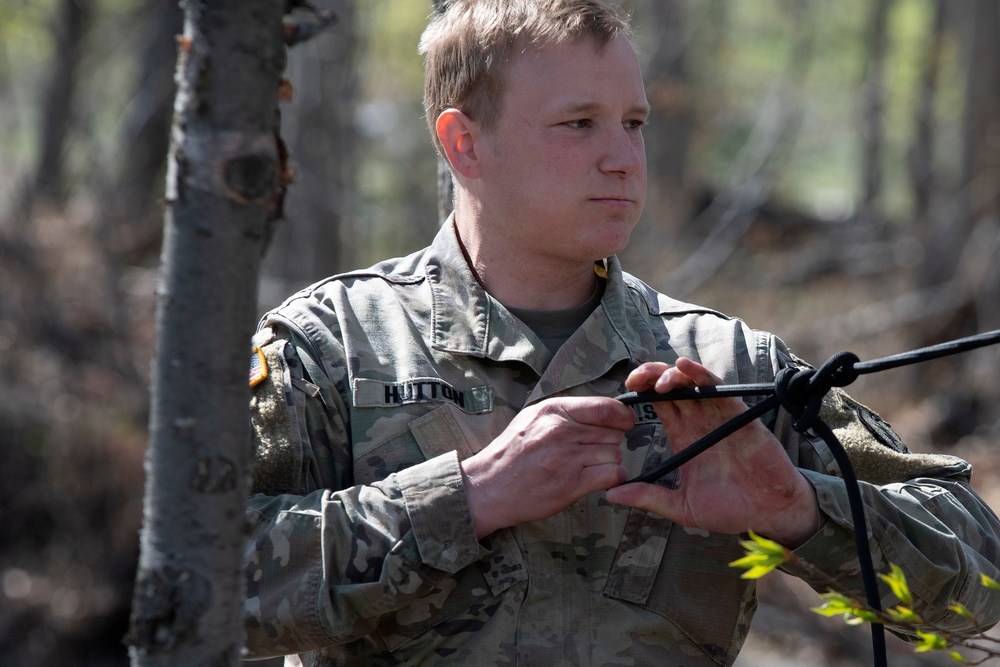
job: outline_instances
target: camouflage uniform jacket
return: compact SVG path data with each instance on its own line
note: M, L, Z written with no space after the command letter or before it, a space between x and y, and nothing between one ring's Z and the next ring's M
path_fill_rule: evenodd
M246 646L252 657L289 654L286 665L732 665L756 607L754 585L727 564L743 554L737 537L692 530L638 510L610 505L601 493L590 494L552 518L501 530L477 542L458 463L490 443L523 407L556 395L619 395L628 372L640 362L686 355L702 362L728 383L769 382L780 367L795 362L778 339L716 312L669 299L622 271L615 257L607 261L607 283L601 305L553 357L537 337L479 286L463 257L451 225L445 225L429 249L324 281L293 296L262 320L252 410L255 451L254 490L249 515L253 537L247 564ZM865 484L874 559L904 566L929 616L946 625L961 621L945 608L956 597L991 619L978 596L980 570L996 577L998 521L968 487L969 465L959 459L902 454L884 422L840 393L826 407L825 415L856 451L862 475L890 485ZM767 421L814 486L828 523L797 552L803 562L842 581L845 588L859 590L848 502L827 446L797 434L781 411ZM634 476L670 455L670 446L651 406L637 406L638 421L624 445L624 464Z

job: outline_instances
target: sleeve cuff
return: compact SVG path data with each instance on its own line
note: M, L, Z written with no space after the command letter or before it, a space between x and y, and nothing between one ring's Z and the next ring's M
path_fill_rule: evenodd
M792 552L803 565L790 563L781 569L808 581L813 580L817 571L833 577L852 576L858 573L859 567L849 503L842 479L808 470L800 470L815 489L820 512L826 519L821 528L810 538Z
M476 538L473 520L469 508L457 453L452 451L397 473L397 482L401 490L422 563L453 574L480 558L484 550Z

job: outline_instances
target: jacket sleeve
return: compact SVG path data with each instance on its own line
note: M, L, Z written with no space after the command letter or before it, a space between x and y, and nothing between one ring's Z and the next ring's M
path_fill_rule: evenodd
M914 599L914 609L928 624L950 632L973 632L977 629L973 623L948 607L958 601L972 611L982 630L994 625L1000 616L1000 594L982 586L981 575L1000 578L996 564L1000 555L1000 521L968 484L967 466L928 472L928 476L885 485L860 482L868 526L868 542L877 571L888 572L890 563L902 568ZM825 526L809 541L794 551L799 563L785 568L820 591L835 589L858 599L864 599L848 499L844 479L809 471L803 471L816 490L821 510L828 518ZM884 583L880 581L880 595L884 609L900 603ZM895 629L899 635L909 633Z
M845 449L858 478L866 513L868 545L877 571L887 573L892 563L902 568L914 598L914 609L927 624L949 632L973 632L977 629L970 620L948 608L959 601L972 611L982 630L1000 620L1000 594L982 586L981 575L1000 578L1000 520L970 485L971 465L958 457L910 452L884 420L837 388L826 395L820 416L830 426ZM845 480L827 445L810 430L802 435L793 434L787 414L780 415L775 431L785 443L797 442L789 451L815 490L820 509L827 521L818 533L794 551L796 561L782 568L804 580L819 592L834 590L863 601L864 595ZM777 365L802 363L786 354L779 340L771 354ZM883 609L899 603L884 582L879 581ZM890 628L906 637L906 629Z
M303 652L369 635L382 615L403 607L464 566L482 557L486 551L476 539L457 456L453 451L408 468L370 485L352 485L352 460L347 415L336 377L346 378L346 368L326 363L322 372L304 345L280 337L261 349L267 373L253 390L251 413L254 453L253 491L248 508L249 538L245 570L247 593L244 607L245 645L252 658Z

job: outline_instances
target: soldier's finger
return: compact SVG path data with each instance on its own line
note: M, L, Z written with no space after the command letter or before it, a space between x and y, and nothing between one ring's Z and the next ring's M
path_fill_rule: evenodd
M611 503L633 507L657 514L673 520L680 516L678 512L678 506L681 501L680 495L663 487L652 484L637 482L614 487L607 491L606 499Z
M579 476L580 491L584 494L594 491L608 489L616 487L627 479L628 473L626 469L620 465L613 463L605 463L597 465L589 466L582 469Z

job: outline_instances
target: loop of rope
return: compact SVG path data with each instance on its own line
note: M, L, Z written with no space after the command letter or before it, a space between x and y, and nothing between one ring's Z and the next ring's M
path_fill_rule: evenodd
M832 357L817 370L787 367L778 372L775 379L775 392L780 403L794 418L793 427L800 432L807 430L815 423L819 416L823 398L832 387L842 387L853 383L859 375L855 367L860 358L850 352L840 352Z

